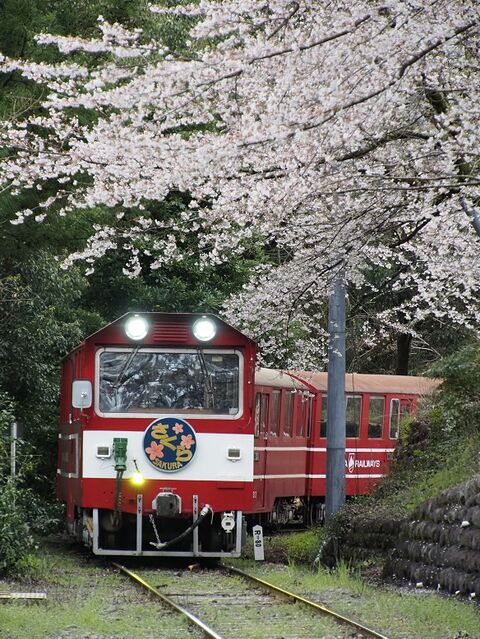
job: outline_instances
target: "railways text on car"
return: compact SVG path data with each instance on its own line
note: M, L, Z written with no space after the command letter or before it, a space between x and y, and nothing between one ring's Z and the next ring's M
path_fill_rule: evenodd
M65 358L62 369L57 494L66 504L70 530L100 555L239 556L245 535L246 519L284 523L293 519L319 520L325 493L326 442L325 437L326 375L322 373L294 373L255 368L255 343L214 315L147 313L125 315L87 338ZM430 391L434 382L421 378L347 375L347 422L346 483L348 495L366 493L387 471L389 457L394 449L401 415L414 411L418 397Z

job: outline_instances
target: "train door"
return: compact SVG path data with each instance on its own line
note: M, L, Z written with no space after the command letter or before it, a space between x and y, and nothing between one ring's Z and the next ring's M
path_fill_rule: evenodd
M254 506L255 510L261 510L265 505L265 481L267 453L267 432L269 400L269 396L267 393L257 392L255 399L254 445Z
M402 419L410 415L414 412L414 401L410 398L392 398L390 404L389 435L390 439L397 440L399 436L400 424Z
M325 495L326 449L326 394L317 392L314 396L311 404L310 431L307 446L307 482L306 484L307 496L311 498L316 496Z

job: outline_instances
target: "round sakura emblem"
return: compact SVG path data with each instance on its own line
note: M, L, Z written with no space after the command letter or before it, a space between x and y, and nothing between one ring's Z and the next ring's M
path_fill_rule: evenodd
M175 472L187 466L192 460L196 451L196 434L192 426L183 419L171 417L157 419L148 426L145 433L143 445L145 454L152 465L158 470L168 472Z

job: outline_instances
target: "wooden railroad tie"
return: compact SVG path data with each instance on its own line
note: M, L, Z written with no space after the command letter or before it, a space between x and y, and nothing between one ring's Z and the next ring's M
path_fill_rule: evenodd
M0 592L0 600L25 599L32 600L30 599L39 600L46 599L48 595L44 592L34 593L10 592Z

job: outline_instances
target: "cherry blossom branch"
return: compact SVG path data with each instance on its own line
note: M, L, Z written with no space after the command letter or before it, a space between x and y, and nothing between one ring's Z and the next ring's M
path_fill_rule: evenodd
M479 21L472 21L454 30L452 34L436 41L407 60L400 68L399 73L399 77L402 78L408 68L415 64L430 53L454 38L463 33L478 25Z

